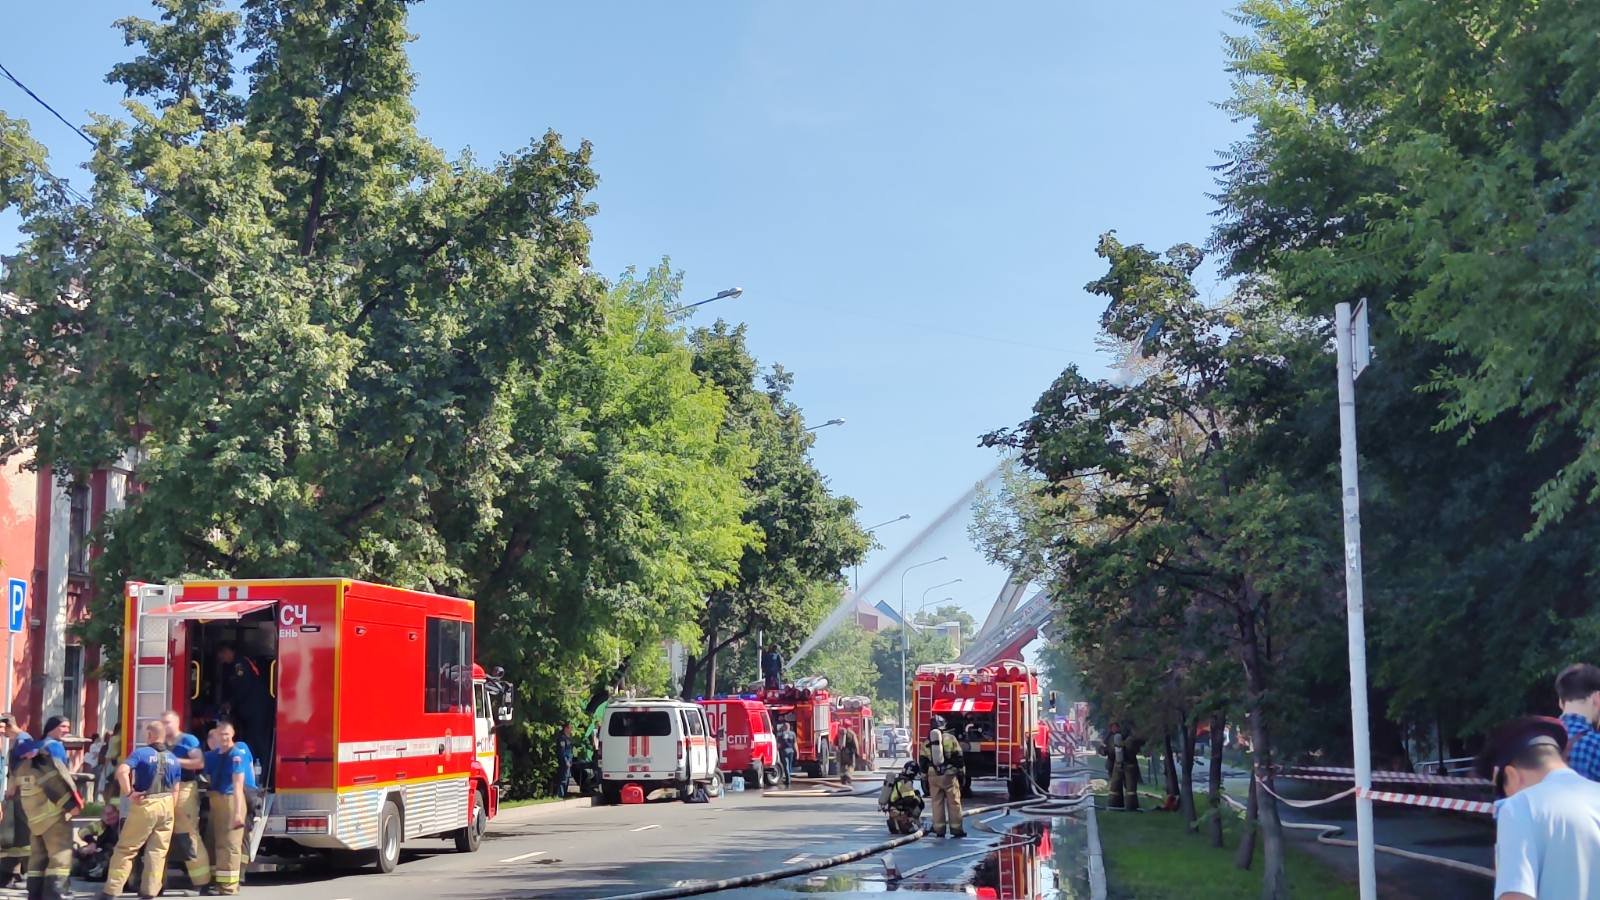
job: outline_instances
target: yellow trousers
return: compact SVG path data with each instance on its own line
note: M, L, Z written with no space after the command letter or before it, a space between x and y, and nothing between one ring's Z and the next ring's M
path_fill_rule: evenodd
M174 841L173 850L184 865L191 883L195 887L203 887L212 881L212 869L205 845L200 833L200 812L201 792L197 781L182 781L177 785L174 795Z
M947 829L952 836L965 837L962 808L960 780L955 770L950 770L945 773L932 772L927 775L930 792L930 801L932 809L932 830L936 836L945 836Z
M141 897L155 897L161 893L168 850L174 828L175 814L173 793L147 795L130 806L130 811L113 852L103 892L114 897L121 893L130 875L134 859L144 846L144 867L140 891Z
M234 827L233 797L212 790L208 795L210 826L215 864L215 877L218 893L228 895L237 894L242 880L245 862L243 848L245 829L241 827Z
M30 897L38 896L50 900L71 896L70 881L72 857L72 829L68 819L58 813L49 824L42 822L32 830L26 876L27 891Z

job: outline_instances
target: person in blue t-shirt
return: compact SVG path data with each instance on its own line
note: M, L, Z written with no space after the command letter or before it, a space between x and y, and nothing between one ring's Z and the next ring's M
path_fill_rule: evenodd
M235 740L237 730L231 721L222 719L214 730L216 748L205 753L206 772L210 786L208 801L215 865L215 882L218 894L229 895L238 893L245 863L243 845L250 795L256 788L253 755L247 745Z
M171 855L183 863L192 886L203 891L212 882L211 865L200 831L200 787L197 781L205 765L200 742L194 735L182 731L180 714L175 710L168 710L162 717L166 741L178 761L181 771L180 779L174 790L174 844Z
M179 762L165 744L165 728L160 720L152 720L144 725L145 745L134 750L115 770L119 787L130 803L130 811L113 854L102 897L115 898L120 894L131 872L133 860L142 846L145 850L144 867L140 893L141 897L155 897L161 894L167 854L174 827L174 791L182 773Z
M70 720L61 716L51 716L46 722L38 748L39 752L45 752L54 757L62 763L71 767L63 739L71 734L72 724Z

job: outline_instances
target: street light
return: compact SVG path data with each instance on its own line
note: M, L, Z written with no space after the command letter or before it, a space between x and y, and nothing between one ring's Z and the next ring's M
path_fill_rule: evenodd
M877 529L906 520L910 518L909 514L902 514L895 518L864 529L864 534L870 534ZM859 594L859 571L860 565L858 562L854 567L853 593Z
M670 316L721 299L738 299L742 294L742 287L733 287L719 292L710 298L678 307L667 311L666 315Z
M931 587L924 591L920 599L920 603L918 611L920 613L928 604L927 599L927 595L936 589L963 582L963 578L957 578Z
M825 427L834 426L839 426L845 424L846 419L840 418L834 418L818 425L805 428L804 430L808 432L813 432Z
M900 612L902 636L900 713L903 727L908 725L906 714L906 694L907 656L910 628L906 615L905 590L905 580L910 571L947 560L948 556L942 556L935 559L912 565L902 572L900 591Z

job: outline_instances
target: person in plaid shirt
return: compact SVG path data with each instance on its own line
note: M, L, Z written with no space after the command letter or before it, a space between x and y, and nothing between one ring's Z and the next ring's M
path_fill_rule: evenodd
M1567 667L1556 678L1556 689L1562 710L1561 721L1568 733L1567 760L1570 767L1588 780L1600 782L1600 730L1596 730L1596 723L1600 718L1600 668L1584 662Z

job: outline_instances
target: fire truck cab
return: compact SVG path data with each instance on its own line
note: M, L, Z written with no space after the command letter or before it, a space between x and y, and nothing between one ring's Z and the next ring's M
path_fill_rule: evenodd
M474 663L474 604L468 600L339 578L192 581L167 586L135 582L126 585L121 732L123 757L134 748L146 724L171 708L203 742L210 726L224 714L236 723L257 759L261 806L247 841L248 858L301 856L308 852L363 851L383 873L396 868L401 842L419 838L453 838L458 851L475 852L497 807L499 768L495 726L510 718L509 689ZM228 679L246 671L256 690L246 709L232 708ZM226 646L236 662L225 664L217 657Z
M872 771L877 757L877 741L873 714L869 698L858 696L833 697L832 722L833 726L831 740L835 747L840 746L840 732L848 727L855 735L858 742L859 752L856 762L856 770Z
M826 678L815 676L775 690L761 690L758 696L768 709L775 726L784 723L789 724L796 734L796 766L812 777L837 774L837 761L835 748L832 742L834 734L831 699Z
M780 778L777 763L777 744L771 717L765 705L750 695L746 696L720 696L696 701L705 709L711 733L716 740L720 751L719 769L728 777L740 773L752 789L775 786Z
M933 715L944 716L947 733L955 736L961 744L967 779L998 777L1006 780L1010 799L1024 799L1031 795L1030 779L1041 790L1048 790L1051 770L1046 724L1042 721L1038 670L1019 661L1009 660L986 666L935 664L918 667L914 679L914 745L919 748L929 735Z

